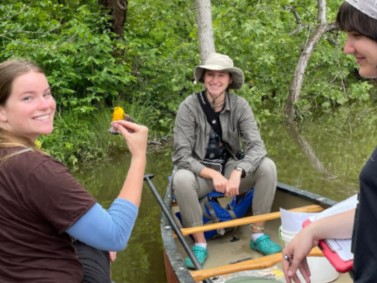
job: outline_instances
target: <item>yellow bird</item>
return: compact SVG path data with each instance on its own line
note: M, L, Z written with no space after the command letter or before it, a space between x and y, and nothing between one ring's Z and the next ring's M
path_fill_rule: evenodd
M114 107L112 115L112 121L122 120L125 119L126 115L126 114L123 108L119 106L115 106L117 107Z
M132 122L134 122L134 120L127 114L125 112L123 108L119 106L115 106L113 109L112 118L112 122L115 121L120 120L124 120ZM118 133L112 126L109 128L109 132L113 134L118 134Z
M35 144L38 149L41 149L42 145L41 141L37 140L35 140Z

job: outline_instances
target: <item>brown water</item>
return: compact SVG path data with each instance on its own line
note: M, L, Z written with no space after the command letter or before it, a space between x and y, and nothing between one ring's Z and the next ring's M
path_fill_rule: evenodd
M364 163L376 145L375 137L377 137L375 109L347 109L324 116L314 121L299 124L295 130L280 122L270 121L262 125L261 130L269 155L277 164L279 181L294 186L314 192L338 201L356 193L358 189L358 175ZM118 258L112 267L114 281L118 283L166 283L159 226L160 210L150 190L145 184L142 203L136 225L126 250L117 254ZM127 171L129 157L123 154L113 158L103 160L83 169L77 176L105 207L109 206L118 193ZM155 175L153 181L162 196L167 183L167 177L172 169L171 162L170 145L163 149L148 155L148 165L146 173L151 173Z

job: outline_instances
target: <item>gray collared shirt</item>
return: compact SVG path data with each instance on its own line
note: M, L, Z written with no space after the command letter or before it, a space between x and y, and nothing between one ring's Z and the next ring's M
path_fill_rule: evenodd
M235 155L243 149L245 156L241 163L238 166L242 168L247 172L251 172L255 170L267 153L252 111L248 103L244 98L227 92L225 106L219 116L222 130L222 139L229 145L229 149L233 159L237 159ZM181 104L178 110L175 122L174 133L174 142L173 146L174 150L172 159L174 164L178 169L183 168L198 174L206 167L200 163L204 159L209 140L209 136L212 129L201 106L196 94L192 94L185 99Z

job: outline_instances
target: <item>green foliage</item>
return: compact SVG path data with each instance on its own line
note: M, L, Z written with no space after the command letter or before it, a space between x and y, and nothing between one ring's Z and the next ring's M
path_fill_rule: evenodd
M114 100L124 93L125 86L135 78L131 74L129 66L125 63L123 58L114 56L115 52L124 51L124 46L114 44L113 37L107 28L108 18L102 15L98 5L94 5L92 0L90 5L68 4L58 4L53 1L21 1L11 1L6 4L0 4L0 44L2 51L0 55L1 61L14 57L21 57L30 59L41 65L47 74L56 100L61 109L75 111L82 113L90 113L95 110L96 105Z
M303 48L317 24L317 7L315 1L276 1L267 1L213 1L213 19L217 50L232 56L236 64L244 70L247 85L238 93L246 97L262 121L272 113L281 114L288 95L295 69ZM355 75L357 73L354 59L344 55L342 50L345 34L337 32L327 32L315 47L305 74L303 87L296 108L299 114L303 117L323 111L330 111L339 106L368 99L371 86L368 82L360 83ZM334 21L339 4L335 1L327 1L327 17L329 23Z
M178 106L185 96L192 92L192 70L197 61L199 55L197 38L195 31L195 18L193 2L172 0L174 1L129 1L128 20L126 27L126 39L129 58L133 73L137 74L137 81L130 85L129 91L133 93L132 102L139 106L138 110L147 114L149 127L153 129L153 135L160 136L172 132L172 126Z
M97 146L95 142L95 135L88 122L80 118L76 115L64 116L64 118L58 115L55 117L54 131L52 135L40 137L40 140L42 144L42 149L46 151L51 155L60 160L74 169L82 162L94 160L104 156L105 153L103 148Z
M48 136L43 136L39 138L43 150L47 151L48 153L66 164L75 171L78 167L82 163L90 164L92 161L116 154L123 153L128 151L124 138L120 135L114 135L109 132L112 111L107 108L102 108L89 115L73 112L62 114L58 113L55 117L54 130L52 134Z
M57 119L55 133L43 139L44 145L57 157L73 166L83 160L91 160L109 152L126 149L121 138L109 138L107 131L111 108L118 103L138 122L149 126L151 139L158 139L172 133L176 110L185 97L203 86L193 84L193 69L200 61L194 1L170 0L143 1L139 0L129 1L124 38L118 39L110 30L109 15L99 8L97 0L31 1L10 1L0 4L0 61L13 57L25 57L34 60L46 70L60 114ZM271 116L281 116L297 63L304 46L317 23L316 17L317 11L316 2L309 0L296 1L290 0L250 1L212 0L212 14L216 51L230 55L245 74L245 86L236 93L246 98L251 105L258 121L262 122ZM377 93L372 92L370 83L358 79L354 60L342 54L344 33L331 32L326 34L315 48L306 71L304 83L296 108L300 118L331 111L339 106L377 100ZM327 15L329 23L334 20L339 5L338 1L327 1Z

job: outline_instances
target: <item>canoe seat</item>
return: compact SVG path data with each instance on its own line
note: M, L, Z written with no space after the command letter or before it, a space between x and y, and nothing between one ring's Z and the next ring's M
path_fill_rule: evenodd
M277 212L272 212L264 214L258 215L239 218L232 220L222 222L206 224L200 226L185 228L181 228L182 235L188 235L199 232L203 232L212 230L216 229L229 228L237 226L246 225L258 222L262 222L276 219L280 218L280 211L275 211ZM324 208L319 205L309 205L289 210L289 211L302 212L321 212Z

